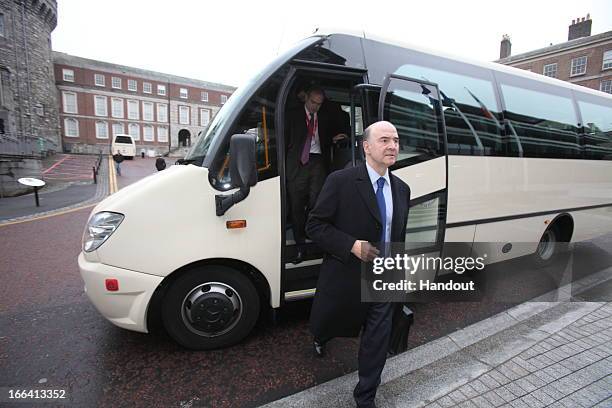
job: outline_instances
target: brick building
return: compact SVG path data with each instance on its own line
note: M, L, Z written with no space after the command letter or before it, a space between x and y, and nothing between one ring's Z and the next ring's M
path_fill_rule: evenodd
M63 53L53 52L56 85L59 93L61 138L64 151L89 153L108 152L113 136L117 134L130 134L136 142L137 151L143 148L161 154L191 144L236 88L227 86L73 56Z
M540 49L512 56L510 39L507 35L502 39L500 49L500 59L495 62L527 70L612 94L612 30L599 34L591 35L592 20L588 17L579 19L573 21L568 30L568 41Z

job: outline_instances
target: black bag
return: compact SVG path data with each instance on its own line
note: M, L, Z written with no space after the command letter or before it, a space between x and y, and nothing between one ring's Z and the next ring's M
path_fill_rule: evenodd
M402 303L395 304L392 320L392 326L388 354L391 355L397 355L407 350L408 346L408 339L410 327L414 320L414 316L412 310Z

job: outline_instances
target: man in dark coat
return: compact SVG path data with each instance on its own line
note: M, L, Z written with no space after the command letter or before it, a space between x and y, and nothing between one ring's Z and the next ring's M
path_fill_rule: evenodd
M303 257L303 245L306 239L305 232L306 212L313 207L329 171L331 160L331 150L333 142L347 137L345 134L336 134L337 120L328 113L319 112L325 98L324 92L320 87L313 86L306 92L304 104L299 106L288 113L286 164L287 186L291 208L291 214L294 237L298 250L296 262L300 262Z
M112 156L115 163L116 172L118 176L121 176L121 164L124 160L124 157L118 150L117 153L116 153Z
M361 300L361 272L362 262L371 262L375 256L388 255L389 242L405 242L406 228L409 208L410 190L406 184L387 170L395 163L399 150L399 138L395 128L390 122L377 122L368 127L364 134L363 146L366 157L366 164L332 173L326 180L315 206L310 213L307 225L307 233L325 252L310 317L310 328L315 337L315 350L332 337L356 337L362 329L359 353L359 381L354 391L354 396L358 407L374 407L374 400L388 351L393 308L391 302L367 303Z

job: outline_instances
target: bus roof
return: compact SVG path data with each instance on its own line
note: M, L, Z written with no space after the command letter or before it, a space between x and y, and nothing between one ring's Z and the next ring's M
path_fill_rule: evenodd
M412 50L434 56L441 57L495 71L507 73L512 75L534 80L541 82L563 87L576 91L610 99L612 100L612 95L593 89L577 85L558 79L549 77L521 69L493 62L475 60L455 55L442 51L435 50L393 39L384 38L375 34L371 34L364 31L360 31L347 29L318 29L314 35L320 38L341 34L365 39Z

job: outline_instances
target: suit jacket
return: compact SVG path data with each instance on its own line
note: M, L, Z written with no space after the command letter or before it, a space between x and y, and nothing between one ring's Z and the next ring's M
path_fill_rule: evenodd
M368 303L361 303L361 271L362 261L352 254L351 250L355 240L365 240L375 244L380 240L382 225L374 191L365 164L337 171L328 176L315 206L310 213L306 228L309 237L323 249L325 253L318 280L317 289L310 316L310 328L315 336L324 339L340 336L347 337L358 336L365 319ZM409 208L410 192L409 186L394 175L390 174L393 205L393 213L391 235L391 242L405 242L406 228Z
M286 154L286 173L288 181L294 180L302 166L301 161L301 156L307 134L307 117L303 104L288 113L287 129L286 133L287 137ZM334 131L335 123L328 112L322 111L317 112L319 140L321 151L326 169L329 173L331 158L332 139L335 134Z

